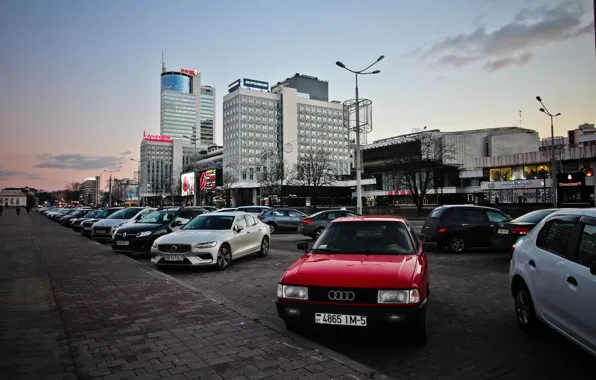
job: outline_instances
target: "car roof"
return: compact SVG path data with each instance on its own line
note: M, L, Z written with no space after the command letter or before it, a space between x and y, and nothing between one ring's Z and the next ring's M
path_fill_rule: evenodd
M241 211L227 211L225 212L213 213L204 214L204 215L208 215L227 216L248 215L250 215L251 214Z
M437 207L436 209L441 208L449 209L452 208L476 208L486 210L492 210L502 212L504 212L494 207L483 206L470 204L460 204L458 205L445 205Z
M393 222L400 222L404 223L407 219L405 217L398 215L366 215L362 216L351 216L343 217L333 220L332 223L337 222L388 222L386 221Z
M571 208L567 209L559 209L559 211L556 211L548 216L549 218L562 215L567 215L588 216L594 218L596 218L596 208L582 208L574 209Z
M260 208L267 209L271 209L271 207L267 206L261 206L258 205L254 206L240 206L236 209L254 208Z

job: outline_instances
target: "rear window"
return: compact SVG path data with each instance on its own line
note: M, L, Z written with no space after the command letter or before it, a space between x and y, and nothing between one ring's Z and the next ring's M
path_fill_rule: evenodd
M124 208L126 209L122 209L115 213L109 216L108 219L121 219L126 220L131 219L138 213L143 209L141 208Z
M445 208L441 207L437 208L436 208L430 213L429 217L432 218L439 219L443 214L445 210Z
M415 252L412 240L406 226L400 222L378 221L380 222L366 221L364 222L339 222L331 223L317 240L311 250L312 253L353 254L405 255L415 254Z
M540 222L543 218L558 210L538 210L523 215L511 221L511 223L531 223L536 224Z

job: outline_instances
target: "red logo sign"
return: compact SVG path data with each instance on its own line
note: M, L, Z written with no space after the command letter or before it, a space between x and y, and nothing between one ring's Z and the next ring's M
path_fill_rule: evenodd
M172 142L171 137L166 135L149 134L144 131L143 140L143 141L162 142Z
M198 73L198 71L196 70L185 69L181 69L181 73L187 74L192 76L196 76Z

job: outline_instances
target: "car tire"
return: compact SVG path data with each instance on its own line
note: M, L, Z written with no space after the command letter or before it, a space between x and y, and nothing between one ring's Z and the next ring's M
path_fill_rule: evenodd
M324 229L325 228L317 228L315 231L313 238L315 239L315 240L319 238L319 237L322 233Z
M260 252L259 250L256 256L261 257L265 257L267 256L269 252L270 246L269 238L266 236L265 235L262 239Z
M408 333L410 340L413 344L420 345L425 345L427 342L426 314L426 310L423 310L417 318L413 320L408 323Z
M227 244L222 244L219 249L218 252L216 265L216 269L219 270L224 270L228 268L231 263L232 259L232 254L230 246Z
M270 234L274 234L276 232L277 228L276 224L274 223L267 223L268 227L269 225L270 230Z
M515 312L516 318L521 329L528 333L536 333L540 325L540 323L536 315L532 299L529 290L524 282L520 281L514 288Z
M284 321L287 330L297 334L302 334L304 331L304 329L298 325L298 323L291 321Z
M451 237L450 238L447 245L449 252L454 253L462 253L466 250L467 246L466 240L463 236L457 235Z

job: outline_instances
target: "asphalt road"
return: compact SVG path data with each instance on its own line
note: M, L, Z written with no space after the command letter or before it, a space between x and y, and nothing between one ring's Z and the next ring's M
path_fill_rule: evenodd
M516 324L508 281L508 253L496 253L484 251L455 255L443 253L430 254L431 286L428 321L429 341L425 348L417 348L395 337L351 333L342 335L332 333L308 337L334 350L397 379L520 379L524 378L561 379L566 377L577 379L593 379L596 372L596 360L575 346L550 331L545 331L536 338L523 334ZM304 239L297 234L274 234L272 240L270 255L264 259L249 257L234 262L225 272L196 268L177 268L166 271L171 275L192 285L218 294L257 313L261 319L267 319L283 327L283 322L277 317L274 305L277 283L286 268L302 254L296 248L296 242ZM134 257L149 266L148 258ZM414 226L420 229L422 222L416 222Z

